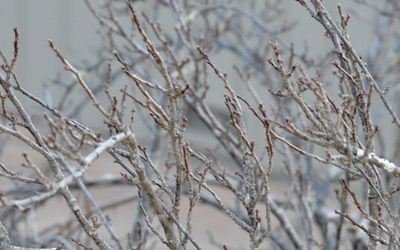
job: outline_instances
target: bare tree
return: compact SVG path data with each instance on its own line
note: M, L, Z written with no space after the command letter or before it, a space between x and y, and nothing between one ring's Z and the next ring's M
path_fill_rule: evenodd
M350 15L339 5L332 13L321 0L303 0L291 1L292 6L301 7L305 15L323 28L326 43L331 45L320 57L313 57L284 38L294 24L288 21L283 1L181 1L177 0L127 1L108 0L101 3L85 0L88 10L97 21L102 44L94 61L78 66L49 39L49 48L73 80L56 80L54 86L64 94L54 105L27 90L14 72L19 58L19 32L14 28L14 49L11 59L1 52L0 97L1 102L0 147L4 150L15 142L24 164L19 168L0 163L0 176L6 181L1 190L0 245L2 249L76 249L207 249L212 246L223 249L400 249L399 226L399 203L398 130L400 126L395 96L399 79L398 38L399 1L356 1L360 9L373 9L375 17L368 20L375 25L371 50L364 54L353 47L349 27L351 23ZM220 240L218 233L211 233L208 244L199 238L193 218L202 207L213 208L212 219L232 222L249 239L243 247ZM38 229L34 215L59 196L65 201L65 222ZM125 204L133 204L135 210L125 218L133 218L128 233L121 234L118 225L107 214ZM106 171L94 176L91 171L100 159L111 158L120 175L112 174ZM129 192L125 194L121 191L108 203L101 204L92 192L123 187ZM98 115L99 127L86 125L85 112ZM235 58L238 63L220 62L223 57ZM163 19L173 20L173 26L162 23ZM41 107L40 120L33 106ZM358 16L357 8L352 15Z

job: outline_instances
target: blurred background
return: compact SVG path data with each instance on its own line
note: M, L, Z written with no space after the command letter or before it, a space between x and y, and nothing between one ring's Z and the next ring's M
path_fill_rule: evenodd
M48 39L52 40L56 46L77 69L85 69L95 61L101 53L103 41L98 29L98 23L83 0L2 0L0 4L0 50L10 58L13 50L13 28L17 27L20 33L20 52L15 72L24 87L50 104L56 105L64 94L61 84L63 82L74 81L72 75L63 71L63 66L48 46ZM284 33L279 37L287 44L295 44L295 49L300 53L305 53L311 58L319 59L332 49L331 41L324 36L324 31L321 25L311 18L309 14L295 0L284 0L282 4L285 15L285 23L289 31ZM336 21L338 20L337 5L341 4L344 11L352 15L348 32L353 45L362 56L368 57L373 47L376 13L372 8L357 1L345 0L341 1L329 0L324 2ZM224 221L211 219L212 209L205 206L198 210L194 219L195 229L199 242L212 242L212 232L218 232L219 241L246 247L247 243L246 236L228 220ZM79 105L85 97L82 90L76 88L64 105L71 116L75 117L89 126L100 130L105 126L95 112L90 112L88 105ZM56 221L63 222L63 217L67 210L61 199L51 201L39 213L32 215L37 217L38 225L27 225L27 234L31 232L30 227L46 228ZM243 62L239 57L220 53L213 55L213 60L223 71L227 72L236 91L240 93L246 92L245 88L234 72L233 65L242 66ZM123 235L132 228L124 215L129 215L136 206L129 203L109 213L119 234ZM215 144L215 140L203 135L205 127L197 123L193 116L190 128L196 128L188 130L188 137L206 148ZM223 99L224 88L221 83L217 86L211 85L210 107L222 116L226 115ZM156 16L151 15L152 7L144 1L138 1L137 8L147 13L161 23L163 30L172 30L177 20L167 14ZM29 150L12 141L14 147L5 147L0 154L0 158L3 163L17 165L22 151ZM113 198L132 191L130 187L106 188L93 190L95 196L104 203ZM111 171L112 159L103 156L88 173L97 174ZM284 193L285 179L279 178L279 172L273 179L272 190L274 194ZM101 78L83 74L91 88L101 84ZM241 0L224 1L241 8L245 1ZM254 138L262 137L262 130L249 130ZM268 41L276 42L272 37L257 45L261 48L269 46ZM283 24L272 22L264 25L273 29ZM142 133L137 136L142 140L146 140L151 133ZM91 1L95 9L105 1ZM266 89L256 85L263 99ZM120 85L127 80L123 77L116 80ZM29 107L40 112L39 107L33 105ZM114 169L111 172L119 175L120 169ZM379 7L379 1L375 1L374 6ZM143 126L139 121L137 127ZM326 77L328 88L330 83ZM265 94L266 104L268 100ZM210 248L216 245L210 244Z
M20 33L20 59L15 70L21 82L28 90L39 96L48 100L59 98L60 91L51 85L63 71L63 67L48 46L48 39L53 40L56 45L65 55L69 61L79 69L89 62L93 61L98 54L102 39L98 34L98 23L82 0L39 0L35 1L25 0L2 0L0 12L0 49L8 56L12 51L13 35L12 28L17 27ZM332 48L330 41L323 36L323 29L321 25L311 18L301 6L295 0L285 0L283 3L286 23L291 28L290 32L285 33L280 37L288 44L292 43L296 45L295 49L301 52L306 51L311 58L325 55L327 50ZM337 6L340 2L346 12L358 14L352 16L349 29L351 39L355 48L362 54L368 53L368 50L371 46L374 26L373 22L376 15L371 9L354 1L342 1L332 0L325 3L328 9L337 21ZM240 89L241 87L233 73L232 64L240 65L241 61L236 58L232 58L225 55L216 55L214 60L223 65L222 69L230 74L233 84ZM157 21L161 21L163 29L167 30L175 24L176 20L169 15L157 17ZM93 117L86 113L85 118L94 127L98 121ZM151 7L143 1L138 1L138 7L145 9ZM227 1L238 7L244 4L242 0ZM104 1L92 1L93 6L97 6ZM216 95L220 95L223 88L216 88ZM278 24L271 22L267 27L273 28ZM220 105L223 103L215 101L214 105ZM267 41L260 46L269 46ZM270 42L275 42L273 37ZM89 78L89 84L97 84L91 83Z

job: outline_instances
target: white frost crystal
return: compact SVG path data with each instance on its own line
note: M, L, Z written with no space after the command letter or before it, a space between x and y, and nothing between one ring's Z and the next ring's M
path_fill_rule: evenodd
M382 166L382 168L391 173L396 171L397 172L399 173L400 172L397 166L393 163L387 160L388 159L381 158L377 156L373 153L370 153L368 157L370 159L377 162L375 163L378 164Z
M400 168L398 167L393 163L386 159L379 157L374 153L369 153L368 156L368 161L369 161L374 164L377 165L390 173L393 173L400 174ZM357 149L356 156L358 158L362 157L364 154L364 150L360 149Z

